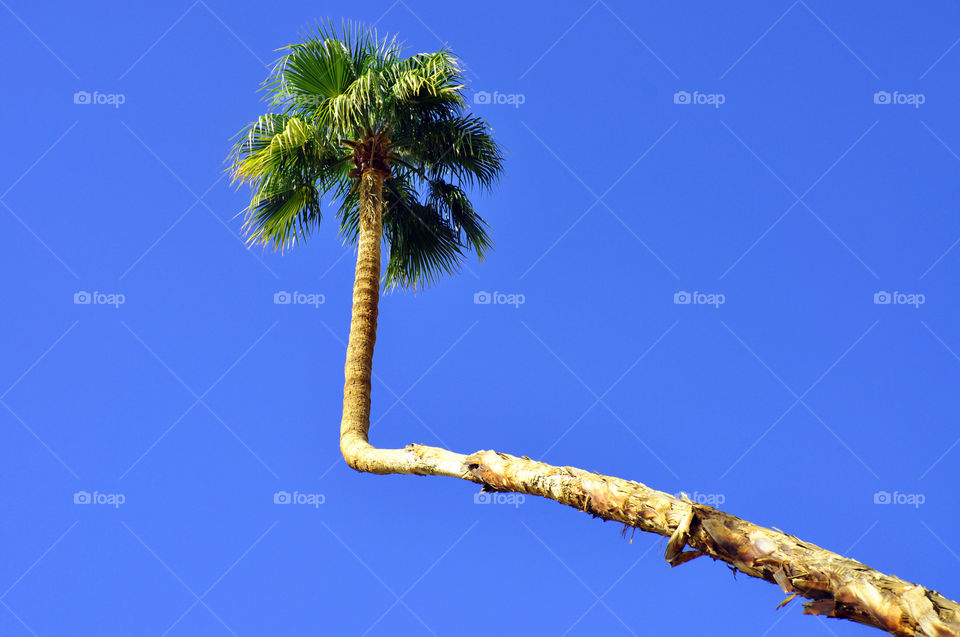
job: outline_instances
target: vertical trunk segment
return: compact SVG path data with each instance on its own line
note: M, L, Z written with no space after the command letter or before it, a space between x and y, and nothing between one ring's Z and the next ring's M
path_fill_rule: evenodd
M786 594L795 594L814 600L805 604L804 612L847 619L879 628L895 635L941 637L960 635L960 605L933 591L877 571L855 561L817 547L781 531L761 527L721 511L664 493L639 483L568 467L560 467L492 451L479 451L469 456L438 448L412 444L403 449L377 449L369 443L372 362L376 337L380 279L384 171L367 167L360 176L360 216L357 264L350 332L345 367L344 403L340 443L342 453L349 466L359 471L380 474L442 475L473 481L488 490L518 492L547 498L607 520L611 520L670 538L665 557L674 566L703 555L725 562L742 573L778 584Z
M376 471L369 457L373 449L368 440L371 394L372 365L377 329L381 260L383 172L375 169L366 169L360 177L358 248L349 339L346 353L344 396L340 443L342 452L349 465L359 471Z

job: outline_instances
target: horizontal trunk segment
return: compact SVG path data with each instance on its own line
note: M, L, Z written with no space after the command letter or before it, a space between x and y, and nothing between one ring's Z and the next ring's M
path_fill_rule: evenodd
M640 483L568 467L561 467L493 451L481 451L468 455L416 444L400 449L377 449L360 437L352 438L343 453L355 454L349 465L380 474L442 475L472 481L491 491L516 492L548 498L592 515L667 537L666 559L675 566L703 555L726 563L743 573L779 585L787 595L797 595L813 600L804 604L804 613L847 619L884 630L895 635L941 637L960 635L960 605L931 590L879 572L859 562L831 552L777 530L761 527L713 508L649 488Z

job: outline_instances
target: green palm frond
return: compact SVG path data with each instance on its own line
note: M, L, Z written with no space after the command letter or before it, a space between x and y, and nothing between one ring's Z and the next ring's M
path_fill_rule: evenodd
M424 287L435 283L441 276L458 272L463 259L463 246L455 229L436 207L419 201L414 190L401 181L386 184L385 191L391 191L391 205L385 209L383 224L385 241L390 245L389 257L384 275L384 287L389 288L407 288Z
M342 150L322 140L311 125L296 117L278 114L268 114L261 117L239 136L233 151L232 169L234 181L249 182L253 190L244 225L250 243L284 249L296 244L318 226L321 218L320 199L323 193L346 179L349 156Z
M481 216L476 213L470 200L465 192L457 186L436 179L430 185L430 191L428 197L428 205L438 211L447 224L456 232L458 240L465 246L475 251L479 259L483 260L487 251L493 247L492 241L487 231L488 226Z
M337 200L341 234L346 242L355 244L359 230L359 206L354 151L370 139L388 140L391 173L384 182L382 232L390 253L383 283L388 287L415 287L430 284L442 275L457 271L470 251L482 258L492 245L484 220L476 212L467 191L474 188L489 189L497 182L503 170L503 155L484 120L466 112L464 75L458 59L447 49L403 57L400 43L357 25L343 24L339 29L328 23L309 31L303 42L287 46L264 86L270 101L280 112L263 115L239 136L230 159L233 180L250 184L253 190L244 225L252 243L284 249L307 237L321 222L321 199Z
M312 184L278 180L279 183L272 183L269 188L262 188L255 195L244 224L244 229L249 236L248 243L267 246L274 245L282 250L297 244L319 226L321 219L320 194Z
M447 49L434 53L421 53L401 61L385 70L384 77L390 89L389 100L390 105L401 108L416 104L448 105L457 108L464 107L463 89L465 89L464 78L458 61Z
M276 171L310 172L332 149L321 140L312 126L300 118L276 114L262 116L239 135L233 151L233 180L256 182Z
M397 154L405 163L423 167L434 176L449 179L455 179L471 187L489 188L496 184L503 169L503 155L498 145L491 136L489 126L477 116L451 113L435 118L408 118L398 123L394 138L398 146Z

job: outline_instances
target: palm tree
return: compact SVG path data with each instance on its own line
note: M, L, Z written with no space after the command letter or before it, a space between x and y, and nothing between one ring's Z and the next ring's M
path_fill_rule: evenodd
M466 190L491 188L502 173L502 153L485 121L465 111L464 77L457 59L447 50L403 57L401 44L360 27L345 24L339 32L329 24L316 28L303 42L289 46L264 85L277 112L263 115L240 135L230 159L234 181L249 182L253 191L244 226L251 243L283 250L305 239L321 222L321 198L336 200L342 237L358 247L350 332L346 358L341 448L347 463L361 471L387 472L368 441L372 368L381 280L381 241L390 248L383 283L388 288L419 288L457 270L470 250L482 259L492 244L483 219L476 213Z
M471 250L482 258L491 245L484 221L475 213L466 189L491 187L502 174L502 154L484 121L465 112L463 77L456 58L447 50L403 58L397 43L356 27L337 32L328 25L315 31L304 42L290 46L265 85L278 112L264 115L248 127L233 149L231 168L235 181L249 182L254 189L244 225L251 242L283 250L306 238L320 224L322 196L337 202L342 236L358 247L350 332L346 361L340 449L349 465L359 471L449 476L471 481L488 490L517 492L548 498L601 518L668 537L665 559L675 566L704 555L725 562L734 570L778 584L789 597L807 597L803 612L857 621L897 635L960 636L960 605L936 592L879 572L856 561L825 550L776 529L765 528L716 509L624 479L490 451L466 454L415 444L402 449L377 449L368 442L371 378L381 280L381 241L390 246L383 285L404 288L423 286L457 269Z

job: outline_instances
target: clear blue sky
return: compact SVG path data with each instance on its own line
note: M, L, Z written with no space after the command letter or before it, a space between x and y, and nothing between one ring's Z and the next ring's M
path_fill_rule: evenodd
M343 464L337 445L354 254L338 240L333 210L310 244L284 256L244 250L237 217L250 193L230 187L222 171L232 135L266 109L257 90L277 52L316 19L359 19L401 36L415 53L449 45L467 63L476 105L508 151L505 182L478 207L494 228L495 253L424 293L384 297L376 356L372 439L377 445L436 444L464 452L490 448L635 479L662 490L685 493L958 598L960 539L956 525L958 467L960 200L960 9L953 3L780 1L735 3L493 2L470 4L408 0L353 3L184 1L63 3L2 0L0 8L5 125L0 177L4 328L0 333L0 503L0 635L449 635L480 628L497 634L867 635L871 628L802 616L797 602L775 613L780 590L701 559L671 571L657 536L620 537L620 528L547 501L476 504L476 486L451 479L358 475ZM480 291L498 300L523 304L473 303Z

